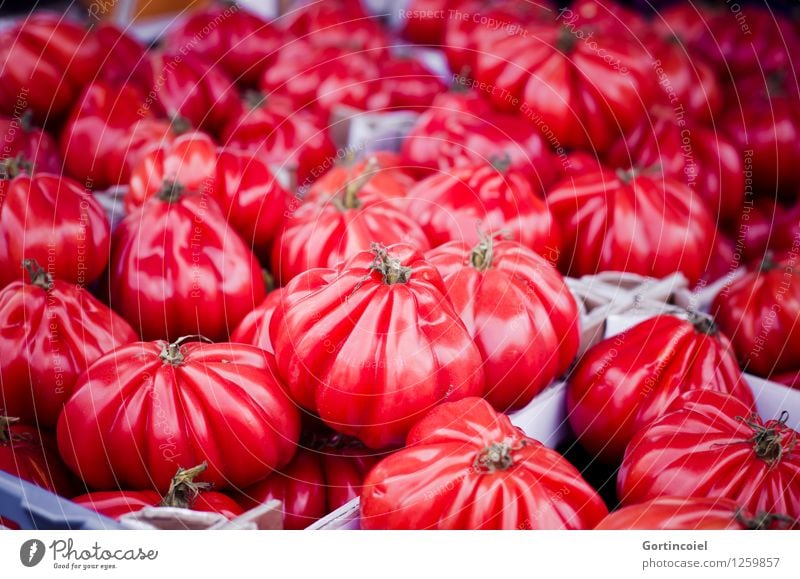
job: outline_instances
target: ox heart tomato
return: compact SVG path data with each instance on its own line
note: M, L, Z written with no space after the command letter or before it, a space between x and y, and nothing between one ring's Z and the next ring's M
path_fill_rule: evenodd
M765 258L768 251L778 256L791 253L796 240L800 239L800 203L787 205L767 199L762 199L757 203L745 205L742 209L737 228L737 247L743 255L746 262L757 265Z
M730 499L752 513L780 513L796 519L800 516L800 448L797 443L798 433L786 425L787 412L776 419L763 418L754 413L751 407L737 399L719 392L696 389L675 402L672 410L638 433L627 448L617 481L617 494L623 505L636 504L661 496L702 497Z
M393 57L380 62L380 85L389 98L388 106L393 109L409 109L422 111L428 108L438 94L444 92L446 88L442 80L416 59L409 57Z
M562 277L551 263L517 242L485 239L474 247L458 242L448 243L427 253L425 258L439 270L447 287L448 297L476 343L484 360L485 397L499 412L523 407L556 377L568 369L578 351L579 339L579 319L577 306Z
M114 87L130 86L138 90L143 95L147 94L153 87L153 76L150 68L151 64L147 57L147 50L139 41L126 31L109 21L103 21L92 28L92 33L97 43L99 54L103 55L103 61L96 79Z
M608 514L602 500L575 468L556 452L525 436L505 415L496 413L486 401L475 398L466 398L460 401L444 404L432 410L412 428L408 435L407 446L384 459L374 467L365 480L361 498L361 526L365 529L517 529L591 529Z
M676 180L651 173L634 170L613 172L602 170L564 181L547 193L548 206L562 233L561 270L572 276L590 275L602 271L622 271L655 277L663 277L680 271L692 282L696 282L705 270L717 234L715 224L707 210L690 188Z
M271 322L276 310L282 302L283 288L279 288L269 293L262 303L248 314L231 334L230 342L249 344L260 348L270 354L274 354L270 329Z
M20 157L30 161L38 172L59 173L62 168L62 162L58 147L52 136L44 130L34 126L32 114L29 110L10 118L0 117L0 140L3 144L0 154L0 161L3 161Z
M245 510L230 497L222 493L209 490L210 484L194 480L206 470L207 466L205 463L189 469L179 468L172 480L168 492L163 497L153 490L113 491L100 491L86 494L73 498L73 502L114 519L118 519L122 516L140 511L147 507L172 507L219 514L229 519L233 519L242 514Z
M521 172L506 167L505 161L497 161L494 165L486 164L467 166L431 176L419 182L408 194L409 203L408 212L421 226L434 248L450 241L459 241L469 245L476 245L483 235L504 235L543 255L558 254L560 243L558 229L545 203L534 191L529 182Z
M52 278L33 260L24 264L30 276L30 283L15 282L0 291L0 348L4 353L0 366L0 398L4 413L21 417L30 423L46 427L54 427L64 404L71 394L77 378L92 363L106 353L120 346L137 340L137 335L123 319L81 287Z
M439 273L417 250L407 245L398 244L385 248L376 246L339 265L333 273L312 269L286 285L285 305L277 311L272 321L273 343L281 376L288 378L292 396L302 407L317 413L332 429L358 438L370 448L380 448L402 444L410 426L432 407L444 401L482 394L484 381L480 353L446 297L446 289Z
M619 462L633 435L664 414L672 402L684 392L697 389L712 390L736 396L750 407L754 403L751 391L741 375L729 341L722 335L708 318L699 317L686 320L667 315L661 315L642 322L619 335L605 340L591 348L581 359L568 380L567 405L570 424L582 446L606 462Z
M337 196L355 179L359 179L361 186L358 194L369 198L378 197L387 199L392 198L403 198L414 185L415 181L412 176L401 167L401 160L398 155L388 152L378 152L370 154L363 160L356 162L347 161L334 167L316 181L308 190L304 198L306 200L328 200Z
M368 165L359 173L355 173L332 198L325 198L318 194L313 198L301 204L286 221L284 228L274 245L272 256L272 270L282 285L308 270L317 267L332 267L366 249L374 242L384 244L407 243L423 251L429 248L428 238L423 230L406 210L405 199L394 199L389 195L385 196L375 187L363 190L377 174L372 165Z
M800 528L800 521L785 515L765 513L753 514L742 508L734 501L727 499L697 497L693 498L671 497L659 497L643 503L628 506L611 513L595 528L599 530L742 530L769 529L793 529Z
M183 335L202 335L213 340L223 340L265 296L265 283L256 257L228 224L220 207L208 194L184 190L181 184L166 182L162 192L139 209L129 214L119 225L114 235L110 262L109 283L110 303L115 310L122 314L145 339L175 339Z
M85 286L91 284L102 274L108 261L110 228L105 212L92 194L70 178L48 173L35 173L31 176L22 172L27 162L15 159L2 162L0 170L0 287L24 278L22 264L25 259L36 260L56 279Z
M71 108L85 85L95 78L101 61L94 37L86 32L83 26L64 17L63 13L36 11L9 27L5 27L0 36L0 61L7 63L0 72L0 113L10 116L20 113L19 108L29 108L38 122L61 117Z
M122 347L101 358L82 375L59 420L57 431L59 449L66 462L90 487L101 489L119 487L136 490L153 489L166 494L177 468L182 465L209 463L203 479L219 488L249 486L291 461L299 435L299 413L275 377L274 362L268 354L251 346L230 343L210 344L184 341L137 343Z
M284 528L290 530L304 529L334 510L359 496L364 478L378 458L371 455L366 450L357 448L338 448L334 446L325 446L318 449L300 449L291 463L279 472L273 473L263 481L242 491L242 503L253 507L271 500L280 500L283 505L283 518Z
M800 268L797 257L780 262L774 261L769 254L756 269L748 272L732 281L717 294L711 309L721 330L730 336L738 358L744 370L764 377L800 369Z

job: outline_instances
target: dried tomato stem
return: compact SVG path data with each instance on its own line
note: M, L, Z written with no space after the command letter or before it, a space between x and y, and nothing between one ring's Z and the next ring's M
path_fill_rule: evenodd
M30 277L31 284L38 286L46 291L50 291L54 284L53 279L38 263L35 259L26 259L21 262Z
M9 180L15 178L23 172L29 173L29 174L33 172L33 164L26 159L22 153L16 156L17 157L0 160L0 179L4 179Z
M162 350L159 357L166 363L175 366L179 366L183 364L184 360L184 356L181 350L181 346L186 342L191 340L209 343L213 343L213 341L201 335L190 335L181 337L174 342L167 344Z
M11 425L15 423L19 422L19 418L0 415L0 444L6 445L12 441L13 437L10 430Z
M770 513L767 512L761 513L751 518L745 516L744 512L740 508L735 515L735 520L748 530L766 530L771 529L774 523L784 523L786 529L792 529L800 524L799 520L784 514Z
M696 331L711 336L718 335L719 330L712 318L709 316L692 311L693 312L689 312L689 322L692 323Z
M375 157L370 157L365 166L361 174L350 180L345 184L342 205L343 209L356 209L361 206L361 202L358 196L365 185L374 177L375 173L379 168L379 163Z
M513 447L509 442L505 441L497 443L493 443L486 447L477 454L473 464L473 466L476 471L489 473L506 470L511 467L514 463L512 455Z
M472 249L470 256L470 264L482 273L491 267L493 259L493 239L489 236L484 236L478 244Z
M207 469L207 462L188 469L179 468L172 480L167 494L162 499L160 506L187 508L191 508L200 491L209 489L212 485L206 482L195 482L194 478L198 476Z
M158 194L160 200L171 203L176 201L185 193L185 187L179 182L168 180L164 180L161 189Z
M371 271L377 271L381 273L383 280L386 284L391 285L398 283L406 283L409 281L412 271L411 267L403 266L398 258L390 256L386 248L379 244L373 243L371 249L375 254L375 258L370 268Z

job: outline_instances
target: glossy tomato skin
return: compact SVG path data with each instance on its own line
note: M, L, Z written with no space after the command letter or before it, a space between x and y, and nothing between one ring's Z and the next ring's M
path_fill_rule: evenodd
M0 470L11 474L63 497L73 497L77 488L76 481L59 456L53 436L30 425L2 416L0 420Z
M278 288L268 294L262 303L248 314L231 334L230 342L241 343L253 345L269 353L275 355L269 328L276 309L281 306L284 289Z
M594 527L608 512L598 494L581 477L578 471L556 452L525 436L505 415L496 413L486 401L473 397L436 407L410 430L406 447L384 459L374 467L365 480L361 498L361 526L365 529L419 529L466 530L523 529L586 529ZM498 453L504 460L491 462L490 450Z
M102 82L96 82L86 87L71 113L61 134L60 146L65 162L65 169L70 176L96 190L102 190L124 182L125 175L124 160L125 149L121 146L128 138L131 127L141 119L138 110L142 102L142 95L135 89L129 86L118 87Z
M734 398L715 391L697 390L683 395L670 412L636 434L627 449L617 480L617 493L622 505L639 503L661 496L703 497L731 499L752 513L780 513L796 519L800 513L800 451L796 443L799 434L778 420L765 420L755 414L749 406Z
M195 11L177 23L164 37L169 50L176 53L188 46L191 47L191 51L211 63L218 66L234 81L246 86L254 86L265 68L271 64L285 40L281 30L263 20L243 7L218 2L207 8Z
M4 30L0 39L0 61L14 65L4 66L0 75L0 112L9 116L14 114L22 101L32 111L37 122L43 122L49 118L60 118L68 111L78 97L82 88L95 77L100 63L94 38L79 24L65 18L62 13L39 11L21 19L13 26Z
M120 224L114 234L109 277L111 305L146 339L173 339L186 335L202 335L212 340L223 340L265 296L265 284L258 261L248 247L230 227L217 203L207 194L184 193L172 201L152 199L138 210L129 214Z
M38 173L31 176L21 174L10 179L0 179L0 287L23 278L22 263L24 259L36 259L54 278L86 286L100 277L108 262L110 227L103 209L90 193L70 178L48 173Z
M447 172L452 169L498 160L503 162L507 157L511 168L518 169L529 179L534 187L542 190L551 184L557 176L557 169L548 145L539 133L531 130L514 115L493 112L475 91L465 92L449 92L438 95L429 109L421 114L403 142L401 152L404 162L417 177L424 177L436 172Z
M151 69L151 64L147 57L147 49L136 38L110 21L103 21L93 27L92 33L96 40L99 54L103 55L103 61L96 79L115 87L130 86L140 91L142 95L147 94L152 87L153 77Z
M157 492L150 490L140 490L138 491L100 491L89 493L73 498L72 501L84 507L114 519L140 511L145 508L161 506L162 498ZM245 511L236 501L222 493L212 491L200 492L189 508L196 511L220 514L229 519L234 519Z
M363 191L361 176L355 176L333 199L319 197L302 203L286 220L284 228L273 246L271 270L283 286L310 268L333 267L342 261L370 248L371 243L385 244L405 243L425 251L430 247L425 231L417 224L413 214L408 213L404 199L385 198L378 189ZM373 174L364 172L362 176L371 180Z
M21 417L28 422L45 427L54 427L64 404L71 394L77 378L90 365L104 354L120 346L136 341L138 336L123 319L81 287L58 280L52 280L40 269L30 283L15 282L0 291L0 348L4 353L0 366L0 396L5 414Z
M413 247L399 244L360 253L337 267L334 274L324 270L309 270L286 287L285 306L272 321L272 337L281 376L288 378L293 399L304 408L315 412L334 430L358 438L370 449L401 445L411 425L430 408L444 401L482 394L484 381L480 353L446 297L446 289L439 273Z
M328 134L326 121L304 109L296 110L285 100L272 96L258 104L242 107L241 112L229 122L223 131L222 140L224 145L256 154L272 167L295 171L297 185L308 186L332 167L337 155L336 149Z
M718 293L711 308L721 329L730 336L739 361L745 371L766 377L774 373L779 374L800 368L800 271L796 258L774 263L768 256L761 266L735 279Z
M165 494L178 467L208 462L203 479L218 489L248 486L288 463L294 453L299 434L299 414L275 376L274 363L268 354L251 346L227 343L213 344L189 343L169 345L165 342L140 342L117 349L99 360L81 377L59 420L57 432L59 449L67 464L92 488L106 489L118 486L134 490L153 489Z
M687 125L684 113L676 114L673 109L658 107L652 110L648 119L626 135L612 147L607 156L608 163L614 167L622 168L659 166L664 174L680 181L701 197L715 222L730 224L735 222L741 211L745 195L745 180L743 163L740 152L736 146L718 131L701 126Z
M800 239L800 203L788 205L767 199L763 199L756 203L743 207L739 220L737 231L741 240L741 251L746 261L754 265L760 264L769 250L779 256L790 252L796 239Z
M623 333L598 343L582 357L569 379L567 393L567 407L570 424L582 446L605 461L615 463L620 461L627 445L634 434L666 413L670 406L682 393L696 389L711 390L735 396L748 406L755 404L751 391L741 375L730 342L704 319L693 322L667 315L661 315L642 322Z
M798 522L793 523L781 517L768 516L760 518L740 508L736 502L728 499L697 497L692 498L672 497L659 497L643 503L628 506L611 513L596 526L596 530L729 530L764 529L783 529L798 528Z
M499 412L523 407L555 378L567 370L577 353L580 339L578 308L561 275L550 262L516 242L487 239L474 247L458 242L451 242L428 252L425 258L439 270L447 287L448 297L476 343L484 361L485 397Z
M543 199L537 196L526 177L520 171L499 169L486 163L457 169L431 176L421 181L408 193L409 213L422 227L433 247L452 241L460 241L468 245L476 245L483 235L504 235L543 255L558 253L560 242L558 229Z
M369 154L365 159L352 163L346 162L333 168L317 180L307 191L304 200L329 200L341 194L343 190L347 185L355 180L364 181L359 191L360 195L370 198L377 197L388 199L393 198L404 198L416 182L411 175L401 166L402 162L399 156L393 153L381 151Z
M32 163L36 170L41 172L58 173L62 170L62 162L58 147L53 137L46 131L32 125L32 114L25 112L20 115L11 117L0 117L0 140L3 144L0 150L0 161L20 157Z
M388 106L392 109L407 109L423 111L429 107L437 95L445 91L446 87L440 78L428 69L419 61L410 57L396 57L388 59L380 63L380 84L382 89L388 96Z
M299 449L291 463L279 472L275 472L259 483L243 491L243 505L254 507L272 500L280 500L283 505L283 529L292 530L304 529L334 510L359 496L363 479L377 459L358 449L324 449Z
M680 271L692 282L697 281L706 267L716 232L715 223L695 192L672 178L633 172L612 172L604 170L562 182L547 193L549 208L562 233L561 271L573 276L591 275L601 271L622 271L655 277L662 277Z

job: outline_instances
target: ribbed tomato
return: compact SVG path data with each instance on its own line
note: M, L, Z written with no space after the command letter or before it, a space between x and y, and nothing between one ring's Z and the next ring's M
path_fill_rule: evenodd
M367 475L361 497L361 526L365 529L516 529L591 529L608 514L601 498L566 459L513 426L507 416L496 413L486 401L475 398L467 398L460 401L444 404L432 410L409 431L407 446L384 459Z
M583 356L569 378L567 393L567 403L569 422L581 445L593 454L609 462L619 462L633 435L664 414L672 403L684 392L697 389L712 390L735 396L751 407L754 403L753 396L738 367L730 342L722 335L708 318L700 317L687 320L668 315L660 315L644 321L616 336L598 343Z
M459 241L469 245L476 245L484 235L492 236L502 234L543 255L559 253L560 239L558 229L543 199L536 194L530 183L520 171L506 168L502 161L495 165L477 164L454 169L431 176L419 182L407 195L409 201L408 214L421 225L433 247L452 241Z
M415 58L398 56L388 58L380 62L380 79L379 83L382 91L388 96L388 107L392 109L410 109L420 111L427 109L437 95L445 91L446 87L440 78Z
M62 12L36 11L9 27L5 27L0 35L0 62L4 63L0 76L0 113L10 116L20 112L19 108L29 108L38 122L60 117L70 109L85 85L95 78L101 61L95 39L81 24L66 18Z
M435 98L430 108L421 114L403 142L401 152L405 165L419 177L428 176L435 172L448 172L452 169L486 163L494 159L509 159L511 168L520 170L537 189L543 190L555 180L558 171L548 144L537 131L532 131L514 115L503 114L492 111L475 91L442 93Z
M763 529L787 529L800 528L800 521L782 514L759 513L755 515L742 508L735 502L729 499L697 497L693 498L673 497L659 497L643 503L628 506L611 513L597 525L596 530L748 530Z
M137 343L122 347L101 358L82 375L59 420L57 431L59 449L66 462L91 488L102 489L118 487L137 490L153 489L166 494L178 467L191 464L209 463L203 479L219 488L249 486L291 461L299 435L299 414L275 375L273 359L262 350L242 344L201 344L179 340L171 344L164 342Z
M797 443L798 433L786 425L787 413L783 413L778 419L763 419L748 406L736 398L711 390L696 390L683 395L670 412L636 434L627 449L617 480L618 496L623 505L639 503L662 496L726 498L732 500L750 512L781 513L793 518L800 518L800 448Z
M480 353L446 297L446 289L439 273L412 247L399 244L385 248L378 246L358 254L331 273L324 270L311 270L295 279L286 289L284 306L273 320L273 342L281 376L288 380L293 398L303 407L317 413L332 429L358 438L372 449L401 445L410 427L430 408L444 401L482 394L484 381Z
M284 289L278 288L267 295L263 302L249 313L231 334L230 341L234 343L243 343L255 346L273 355L274 351L270 330L271 321L276 310L280 306Z
M319 195L299 205L286 220L284 227L273 248L271 269L281 284L285 284L307 270L316 267L332 267L362 251L369 249L371 243L387 244L406 243L423 252L429 248L428 236L418 224L413 213L409 214L405 200L385 196L375 187L363 190L376 175L371 169L365 168L362 172L347 180L333 198L325 198Z
M25 278L22 267L23 259L37 260L54 278L84 286L91 284L101 275L108 263L110 228L105 212L89 191L70 178L48 173L35 173L31 176L22 173L19 163L7 159L0 174L0 287Z
M488 237L474 247L458 242L448 243L427 253L426 258L442 274L448 297L476 343L483 358L486 383L484 396L499 412L523 407L556 377L566 372L577 353L580 339L578 307L561 275L552 264L534 252L514 241L498 241Z
M348 185L356 179L360 185L359 194L368 198L379 197L384 199L405 197L415 183L413 177L401 167L401 160L399 156L393 153L381 151L369 154L366 158L356 162L345 162L334 167L316 181L307 191L304 200L329 200L341 194Z
M364 478L378 459L363 449L324 447L320 449L300 449L287 467L273 473L261 482L242 491L242 504L253 507L271 500L280 500L283 505L283 518L284 528L290 530L304 529L334 510L359 496Z
M256 85L263 70L272 63L285 40L282 30L263 20L240 5L222 0L206 8L194 11L185 18L178 19L176 24L164 36L165 44L174 54L187 49L212 64L217 65L233 80L247 86Z
M673 179L637 171L599 171L564 181L547 194L548 206L562 233L562 250L560 264L562 271L573 276L591 275L601 271L622 271L655 277L662 277L680 271L692 282L697 281L706 268L716 234L716 225L698 195L685 185Z
M0 141L3 145L0 149L0 161L19 158L27 160L40 172L59 173L62 168L62 162L58 147L52 136L44 130L34 126L31 111L26 111L12 117L0 117Z
M188 469L178 468L167 492L163 497L157 492L152 490L131 490L99 491L86 494L73 498L73 502L114 519L118 519L122 516L140 511L147 507L172 507L219 514L229 519L234 519L245 511L235 500L223 493L207 490L211 485L194 479L201 475L208 465L203 464Z
M759 267L735 279L718 293L711 307L720 328L730 337L740 363L746 371L763 377L800 369L800 268L796 257L777 263L768 255Z
M160 194L129 215L119 224L113 238L109 276L109 293L111 306L126 318L144 339L174 339L186 335L202 335L213 340L223 340L265 296L265 283L256 257L228 224L218 204L206 192L198 193L183 190L179 184L165 186Z
M800 202L788 206L769 199L760 199L758 203L747 204L743 207L739 220L737 232L739 247L746 261L758 265L766 256L767 252L771 251L778 256L791 252L796 240L800 239Z
M103 55L103 61L95 79L115 87L130 86L139 90L142 95L147 94L152 87L153 77L145 46L125 30L108 20L104 20L92 26L92 33L97 43L99 54Z
M46 427L54 427L64 404L71 394L77 378L91 364L110 350L137 340L137 335L124 320L80 286L54 279L35 262L25 262L30 278L30 283L15 282L0 291L0 351L5 352L0 362L0 399L3 413L20 417L30 423Z

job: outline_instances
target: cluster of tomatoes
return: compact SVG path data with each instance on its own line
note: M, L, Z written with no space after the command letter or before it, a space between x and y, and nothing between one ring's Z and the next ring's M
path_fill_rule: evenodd
M173 26L153 48L107 22L90 27L41 11L0 32L0 318L0 468L114 518L158 505L213 512L231 518L273 498L283 502L285 528L300 529L360 495L363 528L792 528L800 515L800 448L785 416L762 420L741 370L800 386L800 93L790 59L800 45L796 23L765 9L678 5L648 17L607 0L578 0L565 8L517 1L411 0L398 12L375 17L350 0L306 3L270 23L227 1L193 13ZM618 270L657 278L679 272L700 289L730 275L707 314L659 316L599 344L580 357L580 308L564 278ZM514 428L506 413L525 407L550 384L567 375L569 426L583 451L616 473L617 493L603 498L571 461ZM337 123L364 112L384 119L399 111L417 114L398 151L336 146ZM451 76L431 72L435 62L447 63Z

